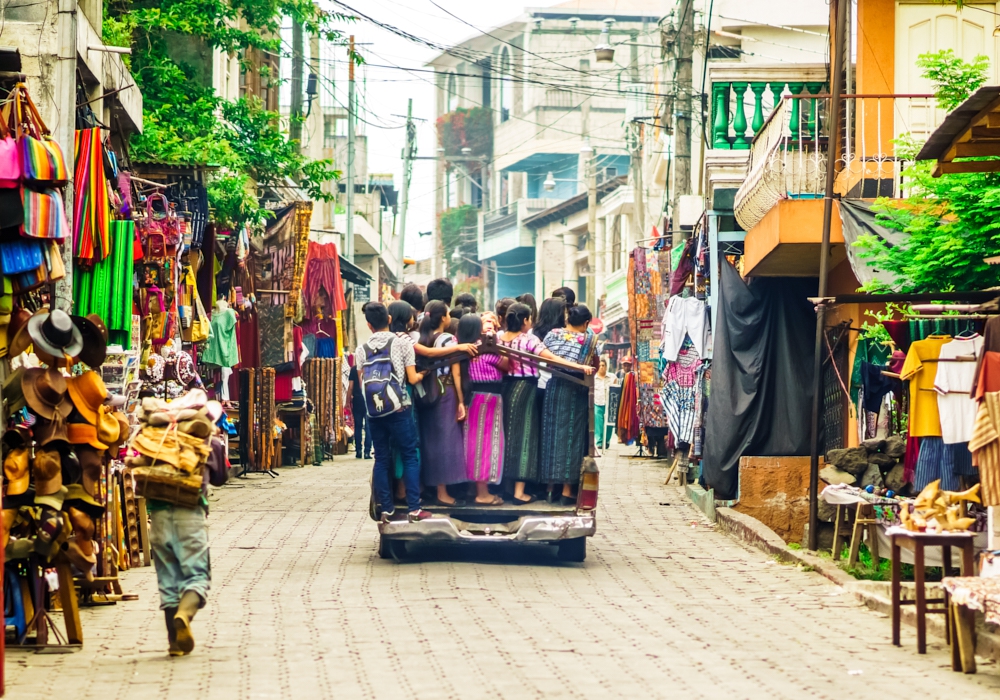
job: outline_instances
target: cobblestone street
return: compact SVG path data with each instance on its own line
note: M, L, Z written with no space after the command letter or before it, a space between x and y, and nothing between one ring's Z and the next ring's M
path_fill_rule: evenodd
M658 697L683 698L920 697L933 693L985 698L1000 693L997 665L983 663L976 677L952 673L945 646L934 637L927 657L917 656L912 629L904 627L903 648L891 647L889 622L822 577L778 564L716 532L675 490L662 487L663 469L642 461L610 456L603 459L599 529L584 564L559 564L551 548L488 549L421 547L403 564L378 559L376 526L367 517L369 463L343 457L321 467L283 470L279 479L257 476L219 489L211 513L213 588L209 604L193 624L198 646L190 658L168 659L152 566L125 574L125 591L139 594L139 601L83 610L84 650L60 656L7 650L8 698L25 698L449 698Z

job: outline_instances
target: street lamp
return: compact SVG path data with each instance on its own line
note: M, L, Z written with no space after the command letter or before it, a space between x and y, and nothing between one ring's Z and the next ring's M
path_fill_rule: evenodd
M543 182L543 186L544 190L550 192L554 190L556 186L556 182L553 175L553 171L549 171L546 178Z
M604 20L604 27L600 35L599 42L595 47L596 63L614 63L615 48L611 45L610 32L610 28L615 20L608 18Z
M459 249L456 247L453 252L451 256L451 260L456 263L460 262L462 259Z

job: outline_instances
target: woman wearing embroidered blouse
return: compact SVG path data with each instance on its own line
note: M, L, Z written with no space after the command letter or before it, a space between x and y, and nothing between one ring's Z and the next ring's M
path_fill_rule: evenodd
M503 420L503 404L501 396L501 382L508 365L508 359L497 354L481 354L468 362L467 375L463 374L463 385L468 403L468 419L465 424L465 447L466 475L468 480L476 484L475 502L479 505L499 506L504 504L503 499L489 492L489 484L499 483L503 472L504 441ZM482 319L474 313L462 317L459 322L458 337L461 342L474 342L480 338L483 332Z
M447 486L465 482L466 476L463 433L461 423L466 417L459 362L437 370L437 379L444 386L440 399L431 407L422 409L420 413L420 434L423 459L422 464L422 475L424 483L437 489L436 504L447 506L456 505L456 500L447 492ZM440 301L431 301L426 305L420 327L419 346L454 349L456 341L454 336L445 332L451 320L447 305Z
M578 483L581 464L589 446L587 438L589 415L589 388L552 375L547 383L542 410L539 470L539 480L551 486L562 483L562 504L570 505L576 502L572 487ZM596 350L596 336L588 327L593 315L585 305L579 304L569 308L566 319L566 328L549 330L544 339L545 347L559 358L583 365L589 365ZM586 366L584 373L593 373L593 366ZM553 489L550 493L550 498L556 497Z
M518 505L530 504L535 498L525 494L526 482L538 482L538 456L540 421L540 407L536 402L536 391L539 373L537 367L511 357L509 369L503 383L504 429L505 442L504 463L505 484L513 484L513 502ZM530 332L532 311L528 304L516 303L509 307L506 317L506 331L497 336L499 344L518 351L535 354L556 364L564 364L561 359L548 350L537 336ZM571 363L564 363L569 366L585 372L585 367Z

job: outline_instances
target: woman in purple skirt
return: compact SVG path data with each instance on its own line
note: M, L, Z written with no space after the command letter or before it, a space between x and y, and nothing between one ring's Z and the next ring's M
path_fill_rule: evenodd
M457 501L448 493L447 486L467 482L462 424L466 417L459 363L436 370L436 380L442 384L441 398L432 406L421 408L419 415L421 442L423 484L436 488L435 504L442 506L454 506ZM456 344L455 336L445 332L450 320L447 305L440 301L431 301L426 305L420 325L419 345L435 348L448 347Z
M499 483L502 478L504 454L503 405L501 394L503 374L508 368L508 358L495 354L481 354L468 362L467 370L463 371L463 385L468 387L466 394L469 405L468 417L465 427L465 458L467 479L476 483L476 504L490 506L503 505L503 499L490 493L488 485ZM459 323L458 334L460 342L473 342L482 335L482 323L479 316L472 314L462 317Z

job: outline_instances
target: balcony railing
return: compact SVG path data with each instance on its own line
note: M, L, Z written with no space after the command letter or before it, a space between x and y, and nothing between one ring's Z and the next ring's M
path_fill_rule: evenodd
M786 95L752 140L746 177L737 193L734 206L736 219L745 230L751 230L781 199L803 199L823 197L826 186L826 174L830 140L829 95L823 94L813 98L812 93L805 95ZM907 132L917 139L925 138L943 119L944 114L935 108L931 95L850 95L844 97L842 120L837 140L835 192L843 196L871 199L879 196L900 197L905 187L900 175L906 164L895 153L894 139Z
M515 202L486 213L484 216L483 233L484 239L489 239L501 234L506 231L517 226L517 203Z
M817 95L826 93L826 67L818 65L772 66L757 64L723 64L711 67L710 74L712 83L711 102L711 148L726 150L748 150L753 139L786 95ZM806 109L809 116L816 112L816 100L810 100Z
M482 240L489 240L500 236L510 231L519 229L522 221L533 214L546 209L560 202L562 200L549 198L523 198L485 213L482 218Z

